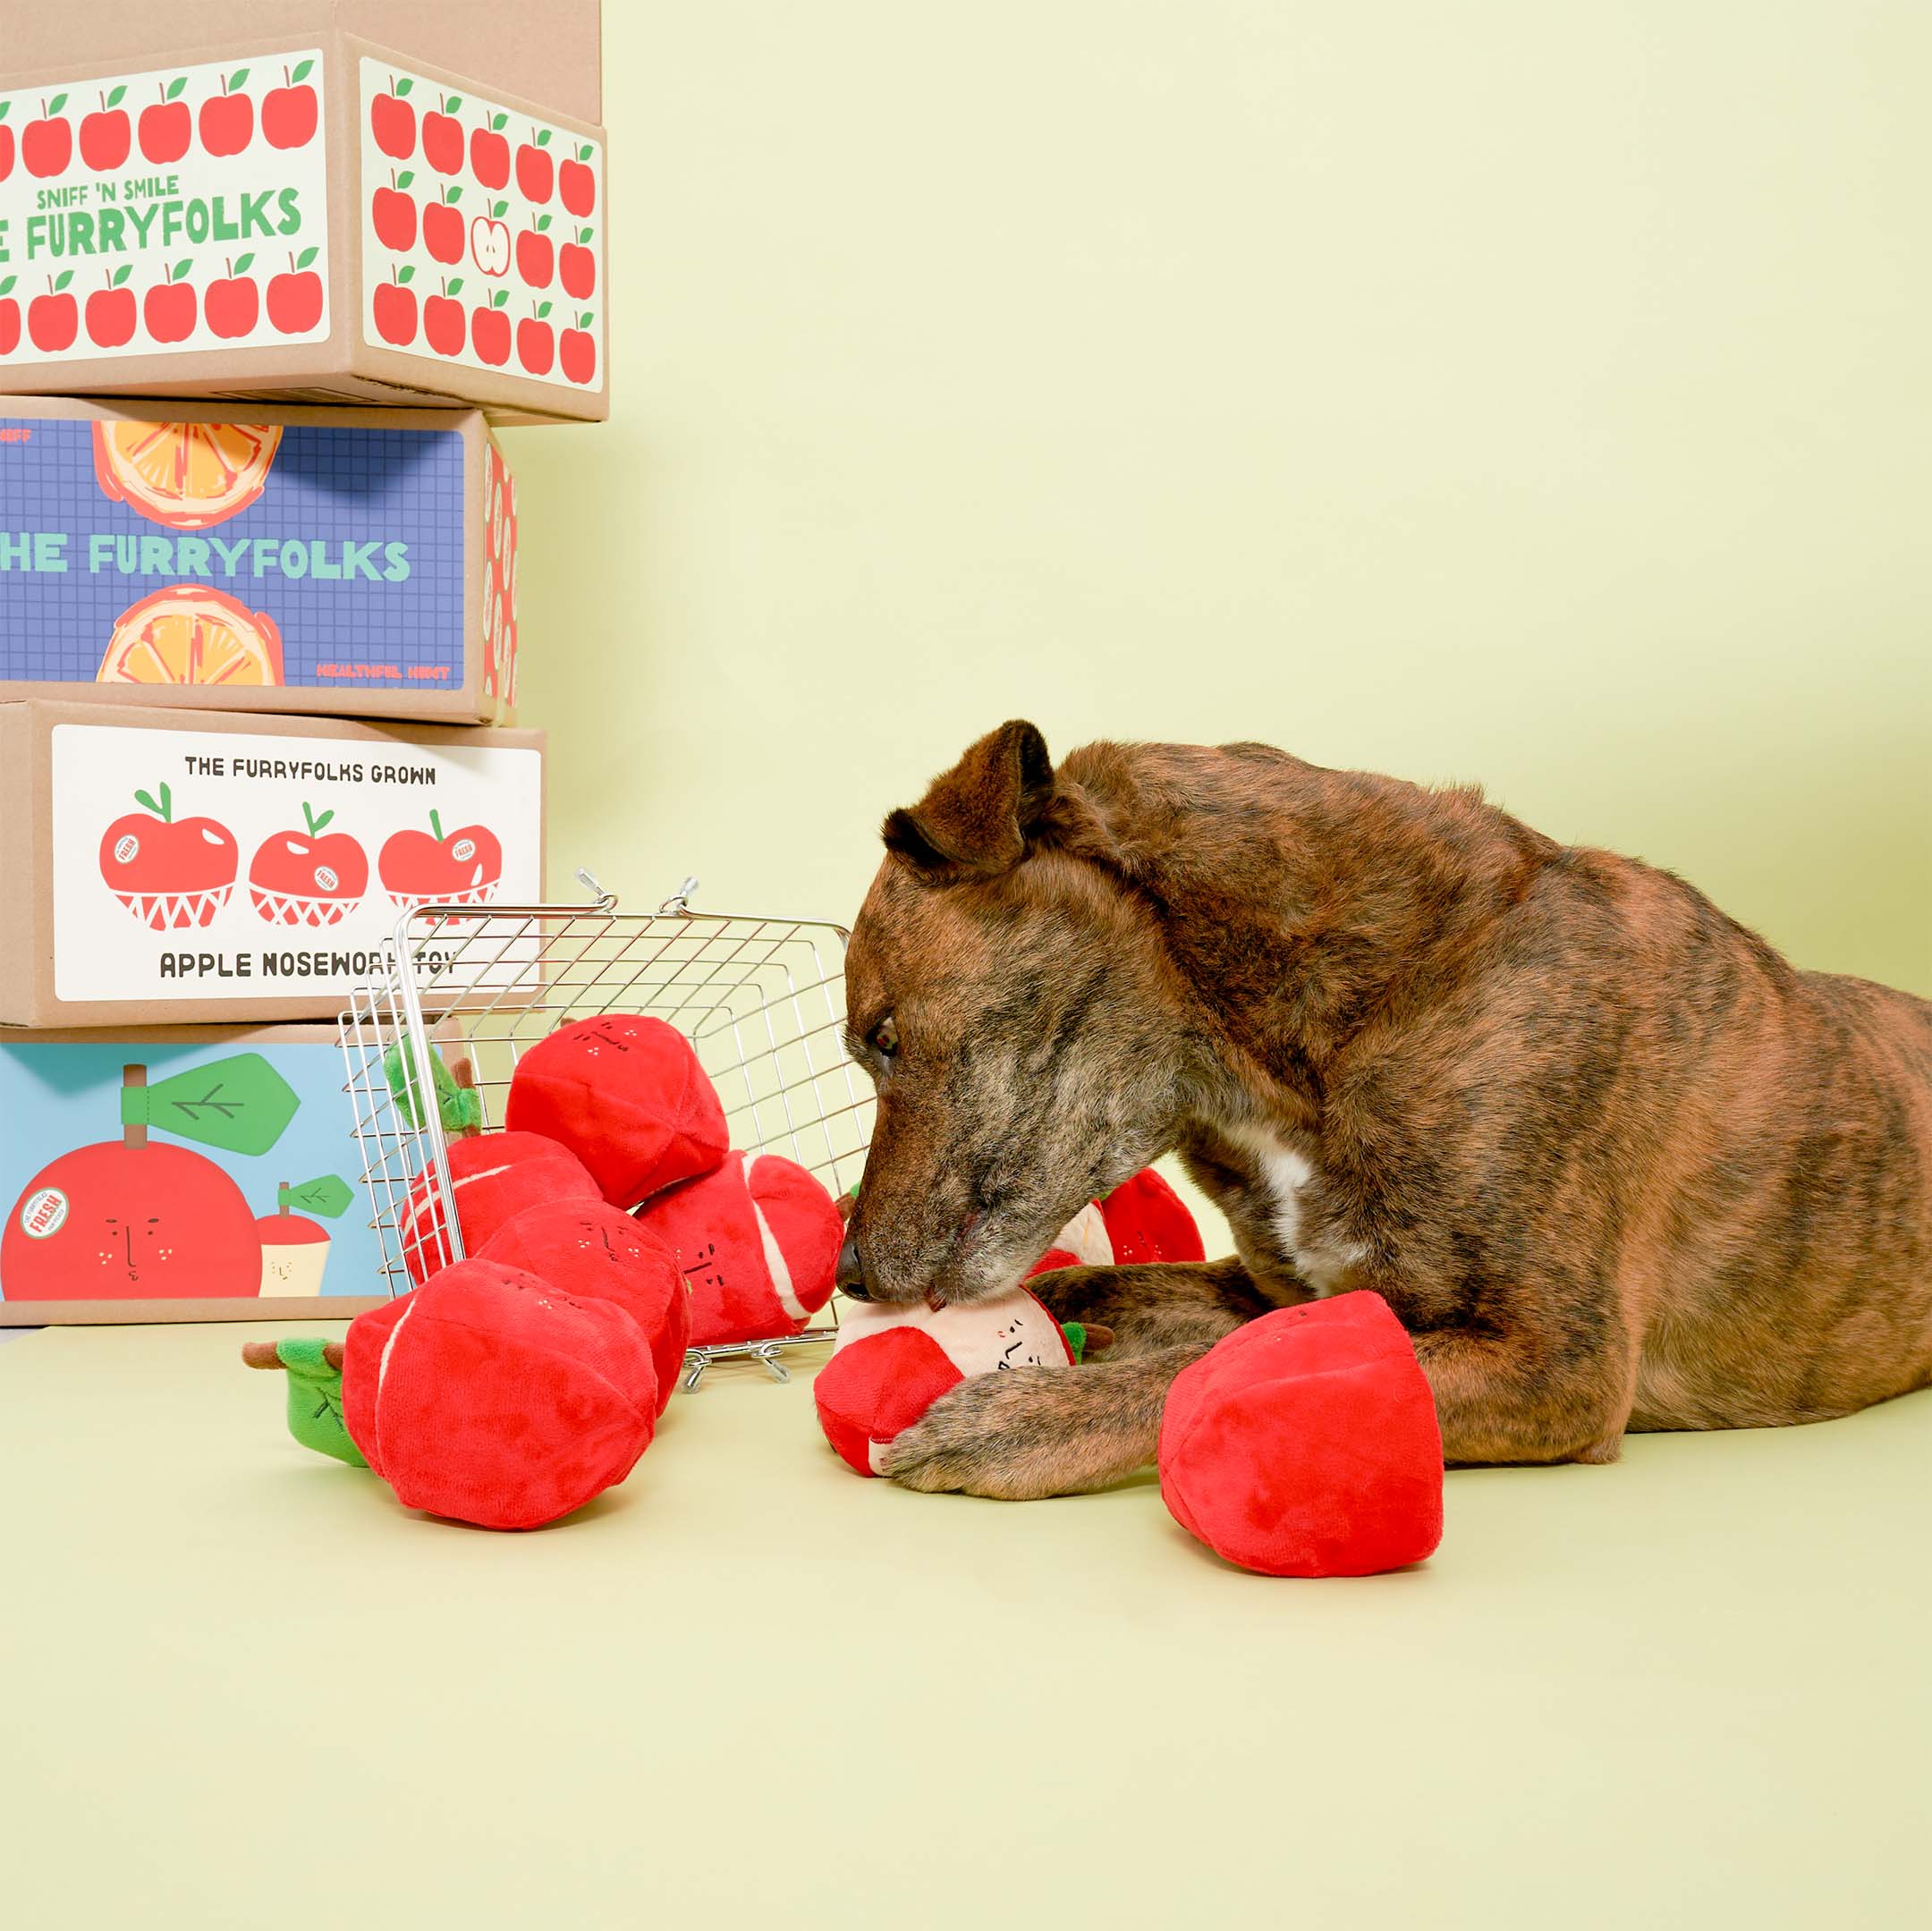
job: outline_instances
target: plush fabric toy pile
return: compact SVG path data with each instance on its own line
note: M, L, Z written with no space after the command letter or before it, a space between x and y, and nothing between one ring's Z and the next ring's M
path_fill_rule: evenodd
M807 1170L778 1156L733 1153L722 1104L682 1033L646 1015L608 1014L565 1026L524 1053L512 1079L502 1131L470 1131L448 1141L449 1193L468 1259L450 1265L443 1190L419 1175L396 1230L413 1291L354 1320L341 1350L308 1342L252 1345L245 1359L288 1373L290 1427L306 1444L377 1471L408 1506L491 1528L533 1528L567 1514L626 1476L649 1444L688 1346L799 1333L831 1296L843 1224L832 1198Z

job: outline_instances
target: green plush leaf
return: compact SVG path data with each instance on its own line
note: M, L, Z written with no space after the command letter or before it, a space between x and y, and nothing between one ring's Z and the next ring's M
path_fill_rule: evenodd
M71 268L64 271L55 278L52 285L54 292L64 291L72 280L73 272Z
M171 102L176 99L185 88L187 76L183 75L175 78L165 89L165 99Z
M262 1054L250 1053L208 1063L141 1088L123 1089L123 1123L144 1122L177 1136L233 1153L259 1156L273 1148L299 1109L300 1099L285 1080ZM138 1111L139 1122L129 1122L130 1107Z
M354 1190L338 1175L327 1174L295 1185L278 1188L277 1207L307 1214L317 1214L327 1218L337 1218L353 1203Z
M433 1045L430 1049L433 1080L438 1114L446 1132L462 1133L480 1130L482 1123L481 1096L472 1088L459 1086L445 1063L440 1052ZM410 1127L419 1129L425 1122L416 1099L418 1086L415 1059L398 1043L386 1049L384 1057L385 1075L398 1112Z
M118 106L125 95L126 89L124 84L114 87L106 97L106 106L109 110Z
M307 269L318 257L319 250L318 247L310 247L301 253L297 259L296 267L300 269Z
M292 86L302 82L312 70L314 64L312 58L304 60L298 64L294 69L290 82Z
M326 1342L318 1337L292 1337L276 1342L276 1353L285 1371L287 1385L286 1421L292 1435L300 1444L357 1468L368 1465L347 1431L343 1405L343 1370L328 1366L326 1355Z

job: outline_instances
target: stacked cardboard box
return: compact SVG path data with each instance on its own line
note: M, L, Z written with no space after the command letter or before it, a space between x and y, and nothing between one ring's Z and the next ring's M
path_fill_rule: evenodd
M543 738L513 726L519 645L516 491L495 427L606 417L606 198L597 0L203 0L144 12L112 0L67 0L13 22L0 50L0 1322L144 1318L357 1309L378 1291L335 1022L354 987L386 968L399 911L425 900L521 902L543 896Z

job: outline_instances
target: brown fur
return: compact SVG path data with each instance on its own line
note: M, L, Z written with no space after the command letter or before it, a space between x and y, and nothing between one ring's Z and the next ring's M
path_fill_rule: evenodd
M1055 1311L1114 1329L1106 1361L1072 1375L1032 1369L966 1383L895 1443L890 1471L911 1486L1023 1497L1103 1485L1148 1460L1171 1376L1243 1318L1315 1293L1374 1288L1408 1326L1432 1385L1451 1461L1612 1461L1626 1430L1777 1425L1838 1416L1932 1380L1932 1004L1860 980L1799 971L1673 876L1605 852L1561 847L1465 791L1431 792L1377 775L1323 770L1264 747L1087 746L1055 770L1034 727L1012 723L974 745L919 804L886 820L888 854L854 928L847 973L852 1047L877 1082L878 1116L844 1270L877 1300L977 1299L1010 1287L1080 1203L1172 1148L1230 1218L1237 1258L1194 1268L1078 1269L1051 1279ZM889 1013L898 1039L889 1057L870 1043Z

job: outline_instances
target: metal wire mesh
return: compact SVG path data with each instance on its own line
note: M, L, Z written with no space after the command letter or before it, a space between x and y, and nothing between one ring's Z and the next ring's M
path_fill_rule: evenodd
M679 1027L719 1092L734 1149L781 1153L813 1172L835 1195L858 1183L872 1128L873 1097L843 1052L845 930L825 921L694 912L691 879L655 914L625 914L581 872L591 902L492 907L486 912L436 902L405 913L395 927L394 970L360 989L339 1021L353 1123L386 1291L399 1295L413 1284L404 1256L405 1227L423 1272L463 1257L439 1107L418 1097L436 1094L438 1061L460 1085L475 1088L486 1129L497 1127L520 1054L562 1025L607 1012L645 1012ZM778 1351L835 1333L835 1314L801 1334L691 1350L689 1386L715 1359L755 1356L783 1379Z

